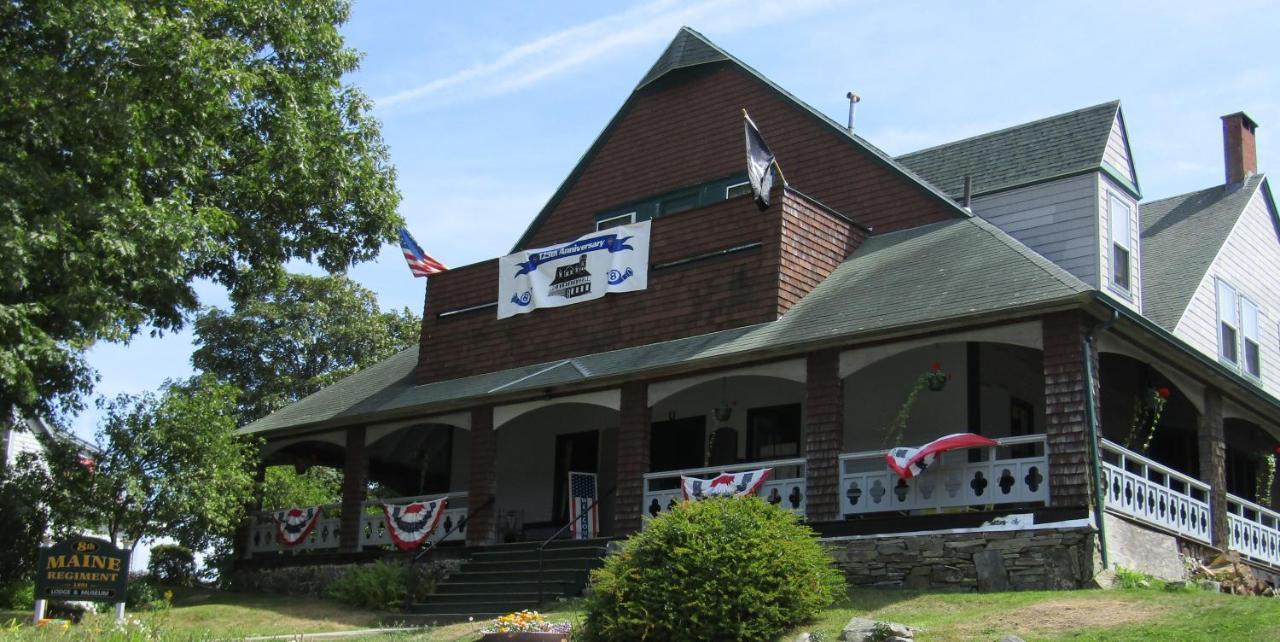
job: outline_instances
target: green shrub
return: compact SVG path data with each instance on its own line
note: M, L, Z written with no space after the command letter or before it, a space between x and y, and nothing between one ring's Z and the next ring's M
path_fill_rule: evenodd
M360 608L383 610L394 610L400 608L408 588L409 571L404 565L378 562L373 564L353 567L328 586L325 591L326 597Z
M131 575L128 584L126 592L126 608L133 611L150 611L167 609L171 604L172 592L163 589L147 576ZM109 611L112 605L108 603L99 603L98 608L103 612Z
M844 592L844 581L809 528L800 524L797 516L756 498L718 498L684 503L652 520L645 530L627 539L619 552L607 558L603 567L592 574L592 595L587 599L584 633L589 640L773 640L787 630L813 618Z
M150 577L161 584L181 586L190 586L195 576L195 561L193 552L184 546L176 545L158 545L150 549L150 558L148 564L148 573Z
M28 610L34 608L34 583L30 581L19 581L0 587L0 608L4 608L16 610Z

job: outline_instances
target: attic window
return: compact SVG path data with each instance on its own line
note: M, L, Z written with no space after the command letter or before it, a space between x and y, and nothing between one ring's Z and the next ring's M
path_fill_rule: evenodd
M1241 330L1243 366L1244 374L1255 379L1261 378L1261 365L1258 310L1257 305L1244 296L1240 296Z
M1219 354L1220 360L1233 366L1239 364L1239 314L1238 299L1235 289L1220 279L1217 283L1217 291Z
M629 212L624 214L619 215L597 221L597 230L601 230L617 226L628 225L635 222L636 212Z
M750 183L746 181L730 185L725 188L725 200L750 194L751 192Z
M1131 270L1132 254L1131 219L1131 211L1128 205L1117 196L1111 195L1109 201L1110 228L1112 249L1112 260L1111 281L1113 285L1127 293L1132 290Z

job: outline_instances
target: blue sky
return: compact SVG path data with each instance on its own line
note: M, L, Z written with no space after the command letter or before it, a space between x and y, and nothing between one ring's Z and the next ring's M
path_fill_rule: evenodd
M1244 109L1257 121L1260 170L1275 156L1273 129L1280 128L1280 57L1274 34L1280 7L1268 2L899 2L718 0L616 2L407 3L388 0L357 0L345 32L349 45L365 53L361 70L348 79L375 99L403 195L401 213L423 248L452 267L505 254L681 26L689 25L818 109L843 122L849 89L863 96L857 116L859 134L893 155L1114 99L1121 99L1144 196L1151 200L1223 182L1220 115ZM190 375L191 336L185 332L92 348L89 360L101 375L96 392L110 395L154 389L166 378ZM411 277L396 246L386 246L378 260L352 268L349 275L377 293L383 306L421 310L424 282ZM89 436L98 414L91 409L73 421L77 432ZM205 305L224 305L226 297L214 286L199 287Z

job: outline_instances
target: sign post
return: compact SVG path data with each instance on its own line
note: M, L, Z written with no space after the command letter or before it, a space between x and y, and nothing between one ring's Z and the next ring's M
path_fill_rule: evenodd
M43 620L48 600L53 599L115 603L117 622L123 619L129 567L130 551L117 547L105 540L88 537L74 537L40 549L35 586L35 623Z

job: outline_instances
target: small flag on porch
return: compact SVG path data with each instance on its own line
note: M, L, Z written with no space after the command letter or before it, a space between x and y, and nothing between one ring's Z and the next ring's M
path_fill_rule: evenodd
M424 252L405 227L401 227L399 232L402 251L406 261L414 277L425 277L448 270L443 264Z
M902 447L893 448L885 455L888 466L903 479L910 479L924 472L936 459L939 454L957 449L998 446L1000 442L972 433L955 433L934 440L918 448Z
M755 200L758 206L762 211L769 206L769 196L773 183L772 168L776 163L776 158L763 138L755 124L743 109L748 177Z
M383 504L386 527L394 543L402 550L412 550L422 545L437 528L447 504L447 496L428 502L415 502L403 505Z
M707 480L693 477L681 476L681 489L685 499L700 500L710 497L725 496L744 496L753 495L766 480L773 468L764 468L755 470L735 473L722 473L713 479Z
M569 472L571 539L588 539L596 537L598 533L597 475L593 473L577 472Z
M278 537L281 543L287 546L295 546L306 540L318 521L322 511L321 506L305 508L290 508L273 512L272 516L277 528Z

